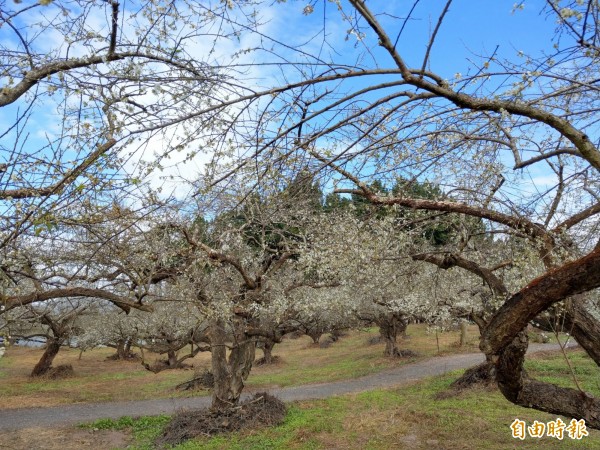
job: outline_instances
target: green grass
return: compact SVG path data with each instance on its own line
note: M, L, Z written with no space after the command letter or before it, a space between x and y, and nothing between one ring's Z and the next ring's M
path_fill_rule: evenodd
M5 370L9 365L9 361L6 356L6 354L2 357L0 357L0 378L3 378L8 376L8 372Z
M414 362L437 354L436 338L422 325L413 325L408 328L409 340L398 339L399 347L413 350L418 353L419 357L406 359L392 359L383 357L383 344L369 346L365 344L369 338L379 335L376 328L367 329L361 332L354 332L338 341L328 348L308 348L310 340L306 337L293 341L286 340L282 345L277 345L274 350L274 355L283 355L283 363L268 367L253 368L248 381L248 385L254 387L274 386L285 387L306 384L328 382L359 377L378 372L384 369ZM440 333L440 351L444 354L463 352L478 352L477 348L474 344L461 349L455 345L458 339L458 333ZM476 338L475 331L470 330L471 337Z
M39 407L53 406L71 403L179 397L194 395L207 395L206 392L182 392L175 390L175 386L191 378L193 372L186 370L164 371L158 374L154 374L144 369L140 363L106 360L115 350L107 348L95 349L82 354L76 349L62 348L53 364L72 364L75 373L74 377L64 380L33 380L28 376L39 359L42 349L11 347L0 361L0 370L2 374L3 394L0 398L0 408ZM355 378L415 361L383 357L384 344L369 345L367 341L378 334L377 327L366 330L353 331L328 348L319 348L311 345L311 339L305 336L298 339L284 339L282 343L275 346L274 355L280 357L278 364L253 368L248 381L249 388L264 389L334 381ZM444 354L476 352L478 332L475 326L469 327L468 346L458 347L459 335L458 331L439 333L439 349L435 334L428 331L426 326L421 324L408 326L409 339L398 339L400 348L413 350L423 358ZM210 356L206 351L185 362L197 368L210 368ZM159 356L146 352L147 361L153 361Z
M544 355L534 356L526 361L525 367L532 376L541 381L550 382L563 387L577 388L573 378L573 373L581 388L595 396L600 397L600 370L596 364L581 350L567 350L566 354L571 363L572 369L566 364L564 355L560 352L556 352L551 355Z
M556 416L510 404L497 390L476 389L449 398L437 399L435 395L445 390L461 372L455 372L395 389L377 390L316 401L291 403L284 423L276 427L208 438L198 438L175 447L180 450L221 449L225 450L300 449L307 450L337 448L383 449L414 448L472 449L476 448L497 449L515 448L524 449L600 449L600 431L588 430L591 434L578 442L567 437L562 441L549 437L539 439L528 437L522 441L512 438L509 426L516 417L530 424L535 420L543 422L555 420ZM129 430L133 437L132 449L151 449L153 441L169 420L164 416L159 418L123 419L116 421L99 421L87 427ZM564 371L562 355L544 355L528 362L529 373L539 378L547 376L555 377L554 371ZM568 353L578 367L581 383L592 388L599 378L599 370L580 350ZM568 424L571 418L561 418Z
M89 424L84 424L79 427L96 431L101 430L128 430L135 442L135 449L142 450L149 450L154 448L153 442L170 420L170 416L162 415L160 416L151 416L138 418L134 419L126 416L116 420L110 419L102 419Z
M384 368L378 361L382 357L378 354L370 355L362 355L352 359L348 358L331 358L327 364L319 365L306 364L301 358L294 361L288 361L286 366L280 369L275 366L271 372L260 373L252 372L248 380L249 385L275 385L283 387L304 384L326 382L359 377L380 371ZM417 358L397 360L395 366L414 362Z

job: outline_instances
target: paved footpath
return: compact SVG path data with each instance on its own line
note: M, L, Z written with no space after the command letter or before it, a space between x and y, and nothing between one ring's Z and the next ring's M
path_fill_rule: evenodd
M179 410L209 407L211 397L192 397L120 402L73 404L74 405L40 408L28 408L0 410L0 431L4 431L35 427L54 427L93 421L105 418L119 418L123 416L145 416L166 414L170 415ZM333 396L359 392L377 388L391 387L456 370L468 368L484 361L484 356L480 352L439 357L435 357L412 364L408 364L359 378L328 383L315 384L268 390L274 395L287 402L299 400L321 399ZM532 344L529 348L530 353L539 351L560 349L558 344Z

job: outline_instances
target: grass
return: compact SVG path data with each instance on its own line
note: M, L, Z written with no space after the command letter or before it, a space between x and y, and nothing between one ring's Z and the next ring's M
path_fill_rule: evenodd
M130 417L123 417L117 420L109 419L104 419L96 421L94 423L82 425L81 428L88 429L92 431L107 430L114 430L119 431L126 430L131 435L132 439L136 442L135 447L140 450L153 449L152 443L169 421L171 417L164 415L160 416L144 417L134 419Z
M583 391L590 393L597 397L600 397L600 371L598 367L583 351L579 350L567 349L566 354L572 365L572 371L565 362L564 355L560 352L544 352L536 354L526 360L525 368L538 379L542 381L550 382L563 387L578 388L573 378L573 373Z
M41 350L21 347L10 347L1 361L0 378L2 378L2 394L0 398L0 408L39 407L86 402L146 399L160 397L175 397L185 395L172 389L176 384L190 378L192 372L180 370L164 372L156 375L144 369L139 363L131 362L107 361L106 357L114 353L112 349L97 349L83 354L79 361L79 351L72 349L61 349L53 365L72 364L75 371L75 377L58 380L33 379L28 376L41 354Z
M79 350L65 348L60 351L53 364L72 364L76 375L68 379L52 381L30 379L29 374L43 350L11 346L0 361L0 377L2 381L0 408L40 407L83 402L140 400L144 399L177 397L193 395L207 395L206 392L187 393L174 390L176 385L191 378L192 372L188 370L172 370L154 374L144 369L138 362L107 361L106 357L114 353L113 349L103 348L84 353L79 360ZM308 337L291 340L287 339L275 347L274 354L280 356L280 361L274 365L253 368L247 385L251 388L281 387L348 379L376 372L412 361L383 358L383 344L367 345L367 340L377 334L376 328L362 331L354 331L328 348L315 348ZM432 356L438 353L435 335L428 333L425 325L412 325L408 327L409 340L399 340L399 346L418 352L422 358ZM473 326L470 331L471 344L462 348L457 347L459 332L448 332L439 334L440 354L476 351L476 330ZM201 353L188 363L200 368L208 368L210 364L210 354ZM147 360L153 361L158 355L146 355Z
M469 331L471 339L468 345L462 348L458 347L459 332L440 333L438 337L440 347L438 351L435 335L428 332L427 327L423 325L410 325L408 331L408 340L399 339L399 347L413 350L419 354L418 358L400 359L383 358L383 344L371 345L365 344L369 338L377 335L377 329L373 328L357 332L353 332L328 348L320 349L312 347L308 338L304 337L295 341L287 341L275 347L275 355L279 350L283 355L283 363L267 366L253 368L248 381L250 387L284 387L296 385L335 381L363 376L393 367L436 355L445 355L464 352L477 352L476 328L472 326Z
M436 394L444 390L460 374L456 372L396 389L379 390L316 401L291 403L285 422L277 427L209 438L200 438L181 445L177 449L350 449L435 448L458 449L486 448L493 449L517 448L532 449L600 449L600 432L593 430L581 441L528 437L523 441L512 439L509 426L516 417L530 424L535 420L546 422L557 417L512 405L495 390L476 390L443 400L436 400ZM57 381L32 380L27 376L42 352L36 349L10 348L0 363L1 392L0 408L49 405L65 403L155 398L186 395L173 390L174 385L191 377L191 371L166 371L155 375L143 369L138 363L105 361L112 349L100 349L84 354L80 361L78 351L66 349L57 356L56 364L73 364L76 377ZM249 379L250 388L299 385L353 378L411 361L383 358L383 344L367 345L367 340L377 334L375 329L351 333L329 348L315 348L308 337L286 341L275 347L274 354L280 356L278 364L254 368ZM127 434L131 440L131 448L149 450L170 418L164 416L102 420L85 426L85 430L102 430ZM529 357L525 366L532 376L566 386L575 386L561 352L544 353ZM579 383L583 389L600 396L600 369L580 350L568 350ZM436 336L427 332L423 325L411 325L408 330L410 338L399 342L400 347L417 351L421 359L439 354ZM457 347L458 333L441 333L438 337L440 354L477 351L475 328L470 331L471 344L464 348ZM195 366L208 367L209 354L201 354L192 361ZM562 418L567 424L571 418Z
M590 435L579 441L566 437L561 441L553 437L533 438L528 436L522 441L511 437L510 425L516 417L530 425L535 420L543 422L555 420L556 416L510 404L496 389L474 389L446 399L436 399L436 394L445 390L461 372L455 372L395 389L377 390L316 401L298 402L291 404L284 423L276 427L208 438L199 438L175 447L180 450L218 449L222 450L309 449L412 449L425 448L470 449L478 448L495 449L517 448L522 449L600 449L600 431L588 429ZM86 426L128 430L133 434L132 449L152 449L153 439L159 435L167 419L161 417L136 419L125 418L118 421L102 421ZM543 378L558 369L563 370L564 360L559 353L544 353L528 362L528 370L533 377ZM579 375L583 384L592 387L597 384L599 369L579 350L569 352L569 356L581 367ZM571 419L562 417L567 425Z

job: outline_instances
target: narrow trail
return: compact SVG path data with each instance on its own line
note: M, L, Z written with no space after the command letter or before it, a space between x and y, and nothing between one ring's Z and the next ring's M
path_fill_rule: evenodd
M76 404L56 407L11 409L0 410L0 432L35 427L54 427L94 421L105 418L119 418L123 416L146 416L166 414L170 415L179 410L203 408L210 406L210 397L192 397L120 402L94 403ZM415 363L401 366L358 378L327 383L305 385L287 388L271 389L271 393L287 402L299 400L321 399L333 396L359 392L378 388L391 387L460 369L468 368L484 361L484 356L480 352L439 357L435 357ZM559 349L559 344L531 344L528 353Z

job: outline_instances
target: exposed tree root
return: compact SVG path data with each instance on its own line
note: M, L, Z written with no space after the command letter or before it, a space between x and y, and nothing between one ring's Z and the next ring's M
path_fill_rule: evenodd
M419 354L411 350L405 349L399 349L395 348L391 354L389 354L384 352L384 356L386 356L394 358L406 358L417 357L418 355Z
M487 361L476 366L467 369L464 374L452 383L447 390L441 392L436 395L436 399L443 399L453 397L466 390L477 388L487 388L491 389L496 387L496 381L494 375L494 368L492 364Z
M51 367L47 372L42 375L34 378L40 378L52 380L62 379L71 377L75 375L74 370L71 364L61 365L55 367Z
M238 406L223 410L207 410L184 411L175 415L155 443L160 447L176 445L199 436L211 436L219 434L244 430L250 430L277 425L283 422L286 414L286 406L282 401L267 393L260 393Z
M258 366L276 364L280 362L280 357L278 356L272 356L269 362L265 357L262 357L256 360L253 365Z
M106 360L113 361L126 361L137 362L141 360L141 358L138 354L131 352L125 355L122 355L118 353L114 353L114 354L106 357Z

